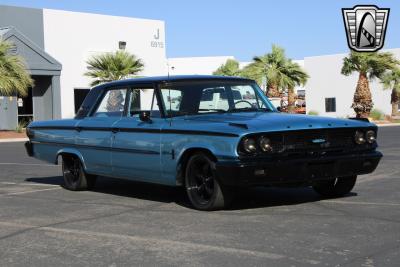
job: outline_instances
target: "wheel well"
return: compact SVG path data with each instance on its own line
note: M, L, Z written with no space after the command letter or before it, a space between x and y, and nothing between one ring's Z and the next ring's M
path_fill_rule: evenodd
M184 183L184 178L187 164L191 156L198 152L202 152L208 155L212 160L217 161L217 159L213 153L209 150L204 148L191 148L184 151L184 152L180 158L177 165L177 171L176 184L179 185L183 185Z
M64 152L62 152L57 155L55 164L57 164L58 166L59 160L60 156L61 158L65 156L73 158L78 158L78 159L80 158L76 155L72 153Z

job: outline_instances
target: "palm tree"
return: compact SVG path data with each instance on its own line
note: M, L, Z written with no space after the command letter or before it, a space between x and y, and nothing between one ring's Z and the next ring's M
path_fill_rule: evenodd
M296 63L289 59L286 64L285 68L282 70L284 74L284 75L288 77L290 82L286 85L288 85L288 110L289 114L294 112L295 104L295 96L294 87L296 86L305 85L309 77L308 75L302 68L298 63Z
M106 53L94 56L87 61L88 67L87 66L88 71L84 74L94 79L91 83L91 87L99 84L116 80L120 80L134 75L142 71L144 66L143 62L134 55L128 52L124 51L118 51L114 52Z
M396 116L398 112L400 100L400 68L396 68L384 74L381 80L382 83L384 87L384 89L391 89L392 91L391 96L392 112L392 116Z
M21 57L17 55L13 55L9 53L10 50L13 46L13 44L7 41L0 40L0 95L13 95L18 94L22 96L27 95L28 88L33 86L34 82L27 71L24 61Z
M286 58L284 49L274 44L271 52L262 56L257 56L253 58L253 62L251 68L255 69L255 72L262 77L265 77L267 80L267 87L268 85L267 95L270 97L279 97L281 90L285 89L290 81L284 72L286 65L287 58Z
M353 108L359 118L367 118L372 110L373 106L372 98L369 86L369 80L376 78L381 79L385 72L394 68L398 63L391 52L384 52L380 53L376 52L357 52L351 51L348 57L344 57L341 73L344 75L348 76L354 72L359 72L359 78L353 100L352 108Z
M213 75L230 76L240 76L240 73L239 62L233 59L228 59L225 64L221 65L217 70L213 72Z

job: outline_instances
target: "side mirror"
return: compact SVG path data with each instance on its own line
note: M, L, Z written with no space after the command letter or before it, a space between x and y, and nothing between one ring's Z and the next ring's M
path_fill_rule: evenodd
M143 111L139 113L139 119L143 122L151 122L151 120L150 111Z

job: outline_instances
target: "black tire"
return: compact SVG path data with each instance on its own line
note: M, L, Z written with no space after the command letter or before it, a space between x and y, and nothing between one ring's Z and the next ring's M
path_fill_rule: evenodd
M198 152L191 156L187 164L185 175L185 188L189 199L194 208L199 210L208 211L222 209L226 208L230 203L232 199L232 192L227 188L222 186L218 181L215 169L215 163L206 153Z
M91 189L95 186L97 176L88 174L84 170L81 161L77 157L70 155L62 155L62 167L64 182L64 188L74 191L79 191Z
M316 181L312 188L319 194L324 197L332 198L333 197L340 197L345 195L351 192L351 191L354 187L357 179L357 176L350 176L346 177L341 177L333 179L327 180Z

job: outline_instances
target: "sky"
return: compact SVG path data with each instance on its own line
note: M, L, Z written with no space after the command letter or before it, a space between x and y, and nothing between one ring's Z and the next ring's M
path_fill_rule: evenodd
M398 0L386 1L318 0L300 1L278 0L273 1L265 0L248 0L244 1L234 0L118 0L106 0L0 0L0 4L16 6L56 9L121 16L163 20L166 24L166 41L167 57L220 56L232 56L241 61L250 61L254 56L264 54L270 51L272 44L277 44L285 48L288 57L295 59L301 59L305 57L349 52L347 44L342 16L341 8L350 8L358 4L374 4L382 8L391 8L390 13L384 48L400 48L400 4Z

